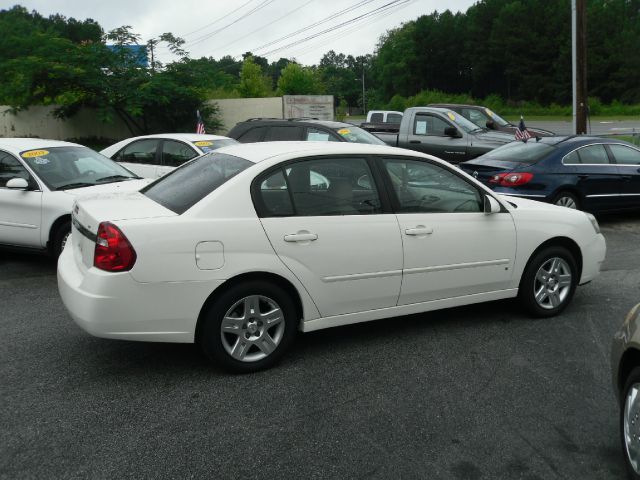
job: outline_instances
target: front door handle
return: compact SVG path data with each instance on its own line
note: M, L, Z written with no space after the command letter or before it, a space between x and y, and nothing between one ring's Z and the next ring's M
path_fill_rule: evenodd
M631 176L630 176L624 175L626 176L622 176L621 179L625 181L629 181L631 180Z
M308 242L317 240L318 235L313 233L307 232L300 232L293 234L288 234L284 236L284 241L289 242Z
M419 140L410 140L409 143L414 144L421 144L421 141Z
M582 174L578 175L578 178L581 179L588 179L589 177L590 176L585 174Z
M433 228L422 226L424 225L418 225L417 227L405 229L405 234L407 235L416 236L425 235L429 235L433 233Z

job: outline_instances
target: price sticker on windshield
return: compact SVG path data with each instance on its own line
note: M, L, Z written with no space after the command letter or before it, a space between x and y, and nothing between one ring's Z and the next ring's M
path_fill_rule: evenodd
M198 141L193 143L195 144L193 145L200 147L207 147L213 145L213 142L211 141Z
M448 116L450 120L455 121L456 119L455 115L451 112L447 112L447 116Z
M49 151L45 150L30 150L32 151L27 151L22 153L21 156L24 158L28 158L41 157L49 154Z
M339 130L338 131L337 133L341 135L347 135L351 133L350 129L344 128Z

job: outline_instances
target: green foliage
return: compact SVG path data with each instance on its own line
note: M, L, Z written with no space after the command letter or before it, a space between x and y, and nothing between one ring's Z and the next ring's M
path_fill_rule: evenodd
M345 99L341 98L337 107L335 116L337 121L343 121L347 113L348 109L348 105Z
M314 95L322 93L322 88L319 76L317 70L307 67L303 67L296 63L289 63L282 71L281 75L278 81L278 86L277 93L280 95Z
M244 60L240 74L240 82L237 89L241 97L246 98L258 98L267 97L272 94L271 84L271 80L263 74L261 66L256 63L255 62L253 57L249 55Z

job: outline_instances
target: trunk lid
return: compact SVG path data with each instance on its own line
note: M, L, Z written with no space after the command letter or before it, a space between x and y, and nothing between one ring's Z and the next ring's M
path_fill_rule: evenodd
M106 221L116 222L120 220L176 216L177 214L167 209L139 192L119 193L112 192L103 194L94 194L81 197L75 203L72 209L72 246L76 263L81 267L88 269L93 265L95 242L99 224Z
M464 162L458 165L465 173L467 173L483 183L488 185L489 179L496 174L504 173L508 173L515 170L525 170L534 163L526 163L500 160L496 160L489 158L481 158Z

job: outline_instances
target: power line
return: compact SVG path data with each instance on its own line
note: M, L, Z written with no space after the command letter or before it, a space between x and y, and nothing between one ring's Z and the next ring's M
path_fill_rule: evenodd
M408 3L411 0L393 0L393 1L375 9L346 21L340 24L331 27L325 30L316 33L304 38L261 54L261 56L266 56L286 49L292 46L300 44L311 40L325 34L354 23L362 19L370 17L373 15L381 14L392 8Z
M290 54L291 57L302 57L315 50L321 45L325 45L338 38L344 38L358 31L367 26L377 22L386 17L382 17L382 13L376 17L369 18L361 24L352 26L343 31L341 31L336 34L326 38L323 38L321 42L317 42L312 45L303 46L300 50L293 50ZM416 1L417 0L409 0L408 2L400 6L393 14L397 13Z
M269 26L283 19L288 16L289 16L310 4L316 0L309 0L304 4L273 21L268 23L262 27L249 33L249 34L243 36L231 42L219 47L217 47L211 52L221 49L225 48L238 42L239 41L244 39L258 32L263 30Z
M243 8L247 5L253 2L255 0L250 0L245 3L241 5L241 6L230 12L210 23L202 27L182 35L181 36L181 37L185 37L197 32L201 31L217 23Z
M375 0L362 0L352 6L334 13L325 18L321 20L306 26L294 32L288 34L275 40L269 42L257 48L250 50L253 52L261 50L306 31L323 24L331 20L343 15Z
M194 40L187 43L191 46L201 43L206 40L212 37L222 31L243 20L259 10L274 2L276 0L265 0L242 16L228 24L216 30Z

